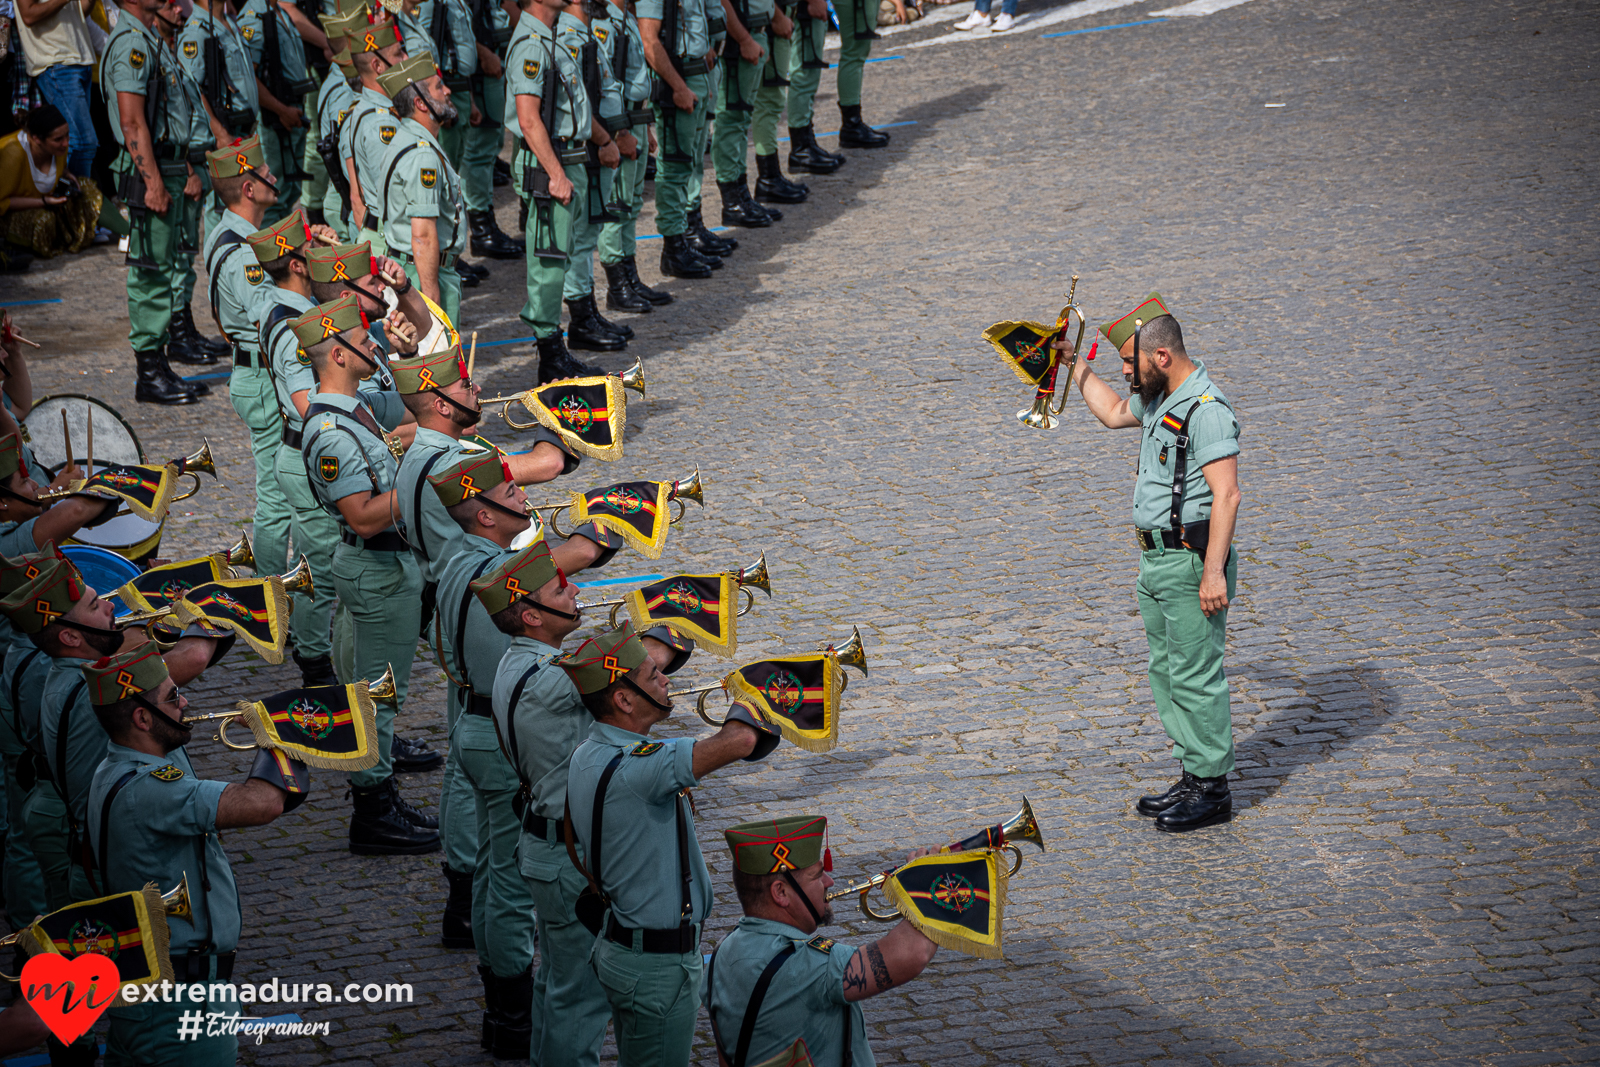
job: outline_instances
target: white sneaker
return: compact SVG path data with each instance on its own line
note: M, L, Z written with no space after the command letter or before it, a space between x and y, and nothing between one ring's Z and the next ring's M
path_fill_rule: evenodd
M1013 27L1015 20L1013 16L1003 12L995 18L993 25L993 32L997 33L1007 31Z
M957 30L970 30L987 27L990 23L990 16L986 13L975 10L953 28Z

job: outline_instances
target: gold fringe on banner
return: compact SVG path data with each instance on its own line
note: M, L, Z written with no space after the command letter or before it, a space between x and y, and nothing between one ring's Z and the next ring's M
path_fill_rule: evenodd
M662 482L647 482L656 487L654 520L650 537L646 538L634 527L622 518L604 513L590 513L588 509L588 494L576 492L571 494L572 502L569 512L571 522L574 526L592 522L621 536L628 545L647 558L652 560L660 558L670 525L670 513L667 505L672 483Z
M911 922L920 932L940 946L980 958L991 959L1004 959L1002 940L1003 914L1008 882L1007 867L995 850L975 850L971 852L931 855L908 863L885 881L883 888L885 895L907 921ZM989 901L992 919L988 936L980 939L957 924L940 922L925 915L898 880L904 872L920 865L936 866L972 860L983 856L989 875Z
M641 633L653 626L664 625L695 641L697 649L721 658L732 658L737 652L737 622L738 589L732 574L716 575L687 575L682 577L695 578L719 578L719 609L726 634L720 636L705 629L683 614L659 618L652 616L645 602L645 589L657 589L670 583L671 579L657 582L626 595L625 605L637 631Z
M229 629L245 640L250 647L268 663L276 665L285 662L288 634L289 610L288 596L280 576L270 575L264 578L224 579L196 588L171 607L181 626L186 627L196 622ZM210 586L232 589L262 588L267 627L274 640L270 643L253 633L243 624L224 615L209 613L191 601L190 596L197 592L204 595Z
M983 332L983 339L990 343L1022 382L1032 387L1038 387L1056 361L1059 354L1049 347L1055 335L1061 331L1064 324L1050 327L1031 321L1007 321L994 324ZM1003 338L1020 328L1030 330L1041 335L1042 350L1049 358L1036 378L1023 368L1018 360L1002 343Z
M293 758L315 768L352 772L369 769L379 762L380 755L377 750L376 708L365 681L343 686L354 729L360 741L357 752L349 755L330 755L311 747L286 741L278 736L268 719L264 702L238 701L235 706L251 731L257 745L278 750Z

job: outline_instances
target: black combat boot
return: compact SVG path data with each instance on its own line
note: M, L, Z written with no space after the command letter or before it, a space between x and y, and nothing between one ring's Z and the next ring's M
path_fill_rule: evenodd
M606 329L600 320L592 294L585 297L566 301L570 319L567 333L568 343L571 348L593 351L618 351L626 348L626 339Z
M840 105L842 120L840 135L840 146L872 149L886 146L890 140L890 135L874 129L867 125L861 118L861 106L857 105Z
M556 380L578 377L598 376L603 373L600 368L585 364L572 357L565 344L563 334L559 330L549 336L538 338L536 342L539 355L538 383L543 385Z
M499 987L498 1012L494 1023L491 1055L498 1060L529 1060L532 1028L533 979L531 967L523 973L512 977L496 977L495 981ZM546 1020L547 1025L559 1025L559 1020Z
M448 896L442 916L442 945L448 949L475 949L475 940L472 927L472 888L473 872L453 870L447 863L441 865L448 887Z
M1154 818L1183 800L1195 790L1198 779L1184 770L1179 780L1163 793L1140 797L1135 810L1142 816Z
M771 226L774 220L763 207L750 198L746 176L741 176L737 181L717 183L722 196L721 218L723 225L750 228L765 228Z
M799 169L818 174L829 174L839 169L846 162L846 157L826 152L817 144L811 123L801 127L789 127L791 145L788 162L791 170Z
M475 288L490 276L489 270L464 258L458 257L455 267L458 275L464 288Z
M174 311L169 322L168 341L166 348L167 358L185 364L199 366L215 366L219 361L219 354L209 346L188 317L188 308Z
M391 757L393 769L402 773L413 773L431 771L441 767L443 763L443 755L428 747L426 743L412 740L394 734L391 743Z
M782 171L777 154L756 155L758 174L754 194L756 200L783 203L797 203L805 201L809 194L809 188L803 183L795 183L786 178Z
M709 262L695 251L684 234L664 236L660 265L660 270L664 275L686 278L710 278L713 269ZM721 261L717 259L717 267L721 266Z
M135 352L137 375L135 396L137 401L167 405L191 404L199 400L199 393L172 373L166 364L162 348Z
M203 335L197 328L193 315L192 308L187 306L182 309L182 317L187 331L194 336L199 337L201 344L210 351L217 355L219 359L232 358L232 344L220 338L213 338Z
M674 299L673 295L665 291L652 288L641 281L637 269L636 256L629 256L620 262L625 266L628 280L634 292L652 304L659 306L672 303Z
M635 333L631 326L615 322L606 318L599 310L592 292L587 298L588 304L594 315L595 320L605 329L626 341L634 339Z
M1193 778L1193 787L1181 800L1157 816L1155 823L1157 830L1169 832L1185 832L1231 820L1232 812L1231 796L1225 775L1209 778Z
M161 347L161 360L162 374L166 381L180 388L191 390L199 397L203 398L211 394L211 390L208 384L197 379L193 380L180 376L173 370L167 357L166 346Z
M712 233L705 225L701 207L697 204L687 212L685 233L692 248L705 259L718 261L710 264L712 270L720 269L720 261L738 248L739 242L735 239Z
M511 184L512 180L509 162L497 156L493 162L492 177L493 187L503 187Z
M650 313L654 306L650 300L634 290L631 281L628 277L626 261L619 261L615 263L602 263L608 284L606 304L607 310L637 313Z
M365 855L416 855L438 851L441 847L438 831L412 823L394 804L395 793L391 788L392 778L377 785L365 787L350 785L354 808L349 830L351 853Z
M392 777L389 779L392 804L398 812L414 825L425 829L438 830L438 820L436 816L427 814L410 804L401 796L396 779Z
M507 236L499 227L493 211L468 211L472 254L493 259L511 259L522 258L525 254L524 240Z
M301 671L304 687L332 686L338 684L329 654L311 658L303 658L296 651L293 655L294 661Z
M495 1032L500 1010L500 985L491 968L480 964L477 969L484 987L485 1008L482 1019L480 1046L484 1052L491 1051L495 1043Z

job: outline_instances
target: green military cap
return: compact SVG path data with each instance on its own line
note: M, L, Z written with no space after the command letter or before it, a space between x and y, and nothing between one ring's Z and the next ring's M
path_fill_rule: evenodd
M325 15L320 19L325 34L331 41L357 34L370 25L364 13L359 11L353 11L346 14Z
M471 582L471 588L489 615L495 615L524 597L530 596L559 574L551 556L547 543L541 539L502 562L479 579Z
M335 0L336 17L351 15L359 15L365 20L371 13L373 9L370 0Z
M448 508L513 480L501 454L497 450L489 452L472 452L442 471L429 474L428 480L444 506ZM555 576L553 570L539 585Z
M215 179L233 178L265 166L265 157L259 136L253 135L248 138L236 140L231 144L205 154L210 176Z
M8 596L24 585L38 577L41 572L41 565L45 559L65 558L60 555L53 542L47 542L42 550L26 553L11 558L0 556L0 597Z
M311 281L322 283L349 281L370 276L376 272L369 241L353 244L343 244L330 247L324 246L312 250L307 257L307 269Z
M429 355L422 355L391 362L389 366L398 391L402 396L445 387L466 378L466 369L459 345L453 345Z
M571 653L555 661L568 675L581 694L589 694L601 691L646 661L648 654L633 628L631 621L624 621L618 629L599 634L585 642Z
M747 874L764 875L805 868L823 860L826 848L827 820L825 816L802 815L798 816L749 822L730 827L725 832L725 838L738 870Z
M103 706L117 703L135 694L154 692L169 676L169 671L154 642L147 642L127 651L80 665L80 669L87 681L88 694L93 705Z
M338 65L347 78L354 77L357 73L350 50L347 46L336 52L333 58L333 62Z
M438 71L433 55L429 52L421 52L390 67L376 77L381 91L391 99L412 84L422 82L435 75Z
M356 297L351 294L318 306L290 321L301 349L308 350L333 336L347 331L367 328L368 324L364 314L360 311Z
M39 560L37 576L18 587L0 602L0 612L4 612L16 629L27 634L39 633L71 609L83 596L87 589L75 565L63 558L51 557Z
M1099 331L1107 337L1113 347L1119 350L1134 333L1136 319L1146 324L1158 316L1171 314L1159 293L1153 292L1140 305L1118 320L1100 325Z
M283 219L248 236L247 241L260 264L272 263L286 255L298 253L310 240L306 219L299 208Z
M351 54L376 52L383 48L399 44L400 40L394 24L390 22L384 22L359 29L348 36Z
M22 445L19 435L14 432L0 438L0 481L6 481L23 466Z

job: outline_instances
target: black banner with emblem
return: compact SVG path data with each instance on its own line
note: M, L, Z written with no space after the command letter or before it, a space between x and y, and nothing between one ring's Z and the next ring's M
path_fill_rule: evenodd
M277 664L284 662L289 620L289 606L282 580L275 575L262 578L222 579L192 588L172 607L182 626L198 621L206 625L223 627L238 634L267 662Z
M365 682L356 684L302 688L280 693L255 702L240 702L238 706L258 745L279 751L310 766L351 772L368 769L378 762L375 707Z
M165 517L174 492L179 470L177 463L169 463L163 466L103 464L95 463L96 470L89 478L71 482L70 492L102 497L114 496L125 502L131 513L146 521L161 522Z
M224 559L218 556L208 556L203 558L174 563L150 569L118 589L117 593L130 609L142 611L168 607L180 600L192 589L230 576L231 572Z
M743 666L725 678L725 684L736 698L743 698L756 706L764 719L778 727L783 736L799 747L814 752L829 751L837 742L840 695L844 687L843 673L835 657L826 652L793 657L760 661Z
M523 405L546 427L559 435L575 452L603 460L615 460L622 455L626 412L626 402L620 377L601 376L559 380L527 391L522 396Z
M981 958L1002 958L1002 923L1007 881L1006 866L995 849L927 856L912 861L888 877L883 892L907 920L937 944Z
M642 632L656 625L666 624L681 634L694 640L700 648L717 656L732 657L737 647L734 577L730 574L700 575L683 574L649 584L629 594L625 602L636 630Z
M670 516L667 504L672 484L663 482L638 481L627 482L572 494L571 519L574 524L592 522L621 535L628 544L647 558L656 559L660 557L670 524Z
M174 979L169 955L170 935L158 887L150 883L142 891L128 892L72 904L42 917L19 934L18 943L31 956L48 952L70 959L89 953L104 955L116 965L117 973L100 993L109 993L113 982L117 990L126 985L146 985ZM118 995L112 1006L132 1004Z

